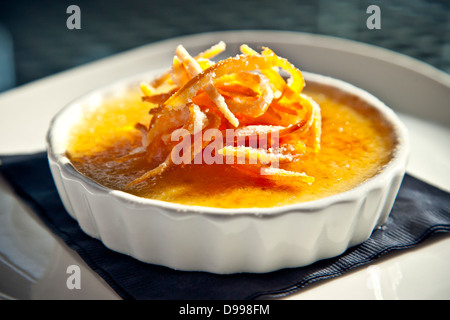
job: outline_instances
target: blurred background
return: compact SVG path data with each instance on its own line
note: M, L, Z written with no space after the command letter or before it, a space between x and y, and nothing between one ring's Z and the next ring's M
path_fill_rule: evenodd
M0 0L0 92L16 87L53 74L130 49L157 41L177 36L211 31L249 29L286 30L328 35L369 43L411 56L446 72L450 72L450 0L241 0L237 1L225 0L146 0L71 0ZM366 11L370 5L377 5L381 11L381 29L368 29L365 22L369 16ZM81 12L81 29L67 29L66 22L70 15L66 11L69 5L77 5Z

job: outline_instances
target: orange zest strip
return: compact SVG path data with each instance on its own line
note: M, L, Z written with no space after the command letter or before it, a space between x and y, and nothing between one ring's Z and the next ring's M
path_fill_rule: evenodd
M226 49L226 45L225 42L221 41L220 42L206 50L202 52L195 57L196 60L201 59L210 59L216 56L221 53Z
M268 179L273 180L291 179L295 181L309 183L307 184L311 184L315 181L314 177L309 176L305 173L301 172L296 172L282 169L278 168L269 167L262 167L261 170L261 174L267 177Z
M207 94L211 98L218 108L224 115L227 120L235 127L239 126L239 121L229 109L223 97L218 91L216 87L211 83L207 83L204 89ZM176 55L180 58L187 69L191 77L197 76L199 74L203 71L201 67L197 61L193 58L188 53L183 46L179 45L176 50Z
M302 93L305 83L302 72L286 59L278 56L269 48L263 46L261 54L244 43L240 48L241 54L216 62L210 60L226 50L226 44L222 41L193 57L182 45L177 46L171 69L151 82L141 82L140 87L143 94L142 100L153 104L149 112L152 116L148 127L138 123L135 128L143 134L142 146L134 150L133 156L145 156L151 165L148 171L128 184L127 189L160 174L174 165L175 142L170 140L171 134L183 129L182 136L203 133L208 129L218 129L220 134L234 128L235 137L230 141L235 145L227 145L215 151L220 155L236 160L239 164L231 164L243 172L279 183L293 183L298 182L311 184L315 179L302 172L294 172L273 166L273 162L280 164L299 160L310 149L314 152L320 152L322 124L320 106L312 99ZM286 81L279 72L282 70L291 76ZM201 142L200 149L204 149L212 140ZM200 151L197 146L190 160ZM256 146L250 146L250 141L257 141Z
M269 164L272 162L278 161L287 162L292 161L293 156L289 154L273 153L268 151L264 149L242 146L226 146L223 148L218 150L218 153L224 156L231 157L238 159L237 163L239 164L247 162L247 163L252 164L260 163L261 164Z

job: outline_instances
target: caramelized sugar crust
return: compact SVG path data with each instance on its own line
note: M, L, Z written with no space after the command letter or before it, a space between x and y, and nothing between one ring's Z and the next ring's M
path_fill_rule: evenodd
M306 151L299 161L291 163L281 163L279 168L301 172L307 172L316 179L311 185L304 183L294 184L281 181L272 181L250 176L229 165L223 164L197 164L179 165L130 189L124 188L128 183L145 173L150 168L146 158L128 156L131 151L141 145L141 135L134 126L137 122L148 123L150 116L148 112L148 103L142 102L140 92L134 90L118 98L111 98L91 112L86 113L84 118L72 131L72 137L67 149L67 155L78 171L102 185L112 189L121 190L142 197L189 205L226 208L272 207L314 200L349 190L377 174L392 158L394 143L392 129L383 119L381 114L358 98L341 92L336 89L309 81L303 92L315 100L321 106L322 120L321 152Z

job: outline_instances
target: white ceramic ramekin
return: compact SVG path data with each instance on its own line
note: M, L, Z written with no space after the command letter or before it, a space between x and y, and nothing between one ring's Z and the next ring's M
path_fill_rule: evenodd
M389 215L405 172L409 149L407 131L393 111L371 94L350 84L331 78L304 72L306 81L318 82L338 88L346 93L355 95L380 111L392 126L396 142L393 158L379 174L347 192L314 201L272 208L238 209L223 209L182 205L137 197L127 193L106 188L79 173L64 154L72 124L76 124L85 108L94 108L103 97L122 92L132 84L137 85L143 77L128 79L86 95L71 103L56 115L52 121L47 135L48 157L52 174L65 208L87 234L102 241L108 248L131 256L145 262L188 271L203 271L222 274L243 272L264 273L284 268L305 266L319 260L336 256L344 252L347 248L360 244L369 238L373 230L384 223Z

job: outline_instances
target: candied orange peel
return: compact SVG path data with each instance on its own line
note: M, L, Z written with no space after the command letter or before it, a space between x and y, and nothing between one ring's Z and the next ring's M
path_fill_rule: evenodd
M177 146L181 140L203 134L212 129L221 134L204 135L200 142L190 139L187 148L189 155L183 158L190 164L211 143L223 142L214 152L214 156L225 159L243 172L273 181L297 181L309 184L314 183L314 178L303 172L295 172L276 167L281 163L298 161L309 147L314 152L320 152L321 132L321 108L313 99L302 93L305 83L302 72L286 59L278 56L274 51L264 46L260 53L244 44L240 47L241 54L215 62L212 59L225 51L226 45L222 41L194 57L180 44L176 49L171 68L153 81L141 83L142 99L151 104L149 112L152 116L149 125L137 123L135 128L142 133L142 146L132 151L132 155L145 156L151 169L136 179L127 184L127 188L160 174L178 162L173 159L179 155L180 150ZM234 135L231 140L227 134L231 129ZM282 76L282 71L290 76L287 78Z

